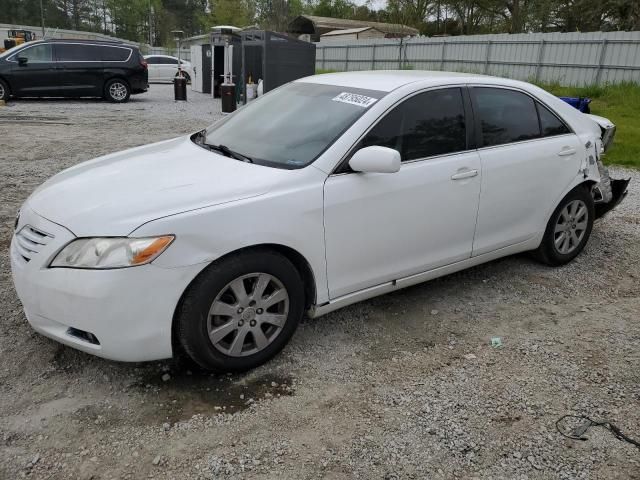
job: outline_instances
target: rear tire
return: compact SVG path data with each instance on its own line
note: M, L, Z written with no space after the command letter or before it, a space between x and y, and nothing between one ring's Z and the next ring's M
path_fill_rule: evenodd
M131 94L131 90L127 82L121 79L118 78L109 80L105 85L104 93L105 99L113 103L124 103L128 101Z
M9 87L5 81L1 80L0 81L0 101L8 101L10 95L9 91Z
M213 264L203 271L187 290L176 313L176 337L186 354L203 368L220 372L240 372L254 368L266 362L282 350L295 331L304 312L305 298L302 278L294 265L284 256L276 252L265 250L236 255Z
M593 197L586 187L580 185L564 197L549 219L542 242L534 254L541 261L552 266L559 266L568 263L581 253L589 239L592 229L595 216Z

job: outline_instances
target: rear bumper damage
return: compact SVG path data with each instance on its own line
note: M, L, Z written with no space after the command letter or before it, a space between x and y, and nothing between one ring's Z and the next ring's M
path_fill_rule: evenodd
M597 201L594 206L596 219L601 218L616 207L625 198L630 180L630 179L610 179L611 190L610 199L609 201Z
M600 147L595 156L600 178L599 183L592 187L592 193L594 200L595 217L598 219L603 217L620 204L627 194L627 190L631 179L613 179L610 177L609 170L603 163L602 158L612 145L616 132L616 128L615 124L606 118L594 115L587 115L597 123L600 128L601 134Z

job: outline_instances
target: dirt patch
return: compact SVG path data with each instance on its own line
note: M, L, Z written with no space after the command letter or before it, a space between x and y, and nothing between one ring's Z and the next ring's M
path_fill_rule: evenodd
M174 423L180 421L187 421L195 415L214 415L220 413L232 414L245 410L257 401L293 395L292 378L288 376L266 375L258 377L251 377L212 374L206 372L167 368L165 373L152 373L138 384L137 392L151 399L155 408L147 409L143 417L145 423L154 424L165 422Z

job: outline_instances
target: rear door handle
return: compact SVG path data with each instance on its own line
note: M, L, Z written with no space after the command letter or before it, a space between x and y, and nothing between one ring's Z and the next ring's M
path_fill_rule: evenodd
M460 180L474 177L478 175L478 170L473 169L475 170L468 170L460 172L457 173L451 176L451 180Z
M576 149L569 147L564 147L558 152L558 156L566 156L573 155L576 153Z

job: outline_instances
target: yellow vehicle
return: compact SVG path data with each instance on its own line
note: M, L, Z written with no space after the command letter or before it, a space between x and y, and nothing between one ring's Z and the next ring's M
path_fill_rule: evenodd
M4 47L0 46L0 53L5 51L16 46L36 39L36 35L34 32L26 30L8 30L8 38L4 40Z

